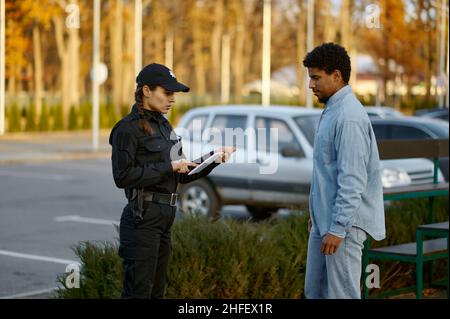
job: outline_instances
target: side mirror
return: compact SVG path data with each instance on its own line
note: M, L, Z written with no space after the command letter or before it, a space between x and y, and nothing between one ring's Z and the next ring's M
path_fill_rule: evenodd
M305 156L304 152L301 150L297 148L290 146L286 146L288 147L283 147L280 152L283 157L288 157L301 158Z

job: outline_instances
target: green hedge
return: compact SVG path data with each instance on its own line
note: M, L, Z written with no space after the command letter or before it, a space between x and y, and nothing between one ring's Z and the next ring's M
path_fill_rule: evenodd
M184 217L176 221L172 230L173 249L169 265L166 298L303 298L303 291L307 243L307 214L294 214L286 218L277 218L256 223L252 222L227 219L215 221L200 217ZM117 255L117 243L100 242L80 244L74 249L82 264L81 275L81 287L77 289L64 289L65 273L57 278L62 287L58 292L58 298L118 298L120 294L122 275L121 259ZM388 236L384 241L376 243L375 246L413 241L416 226L426 222L427 212L427 200L409 200L391 204L386 210L386 225ZM381 272L381 288L385 290L414 283L414 265L392 263L379 263ZM448 199L442 198L436 201L436 221L448 220ZM443 275L447 266L438 264L434 272Z

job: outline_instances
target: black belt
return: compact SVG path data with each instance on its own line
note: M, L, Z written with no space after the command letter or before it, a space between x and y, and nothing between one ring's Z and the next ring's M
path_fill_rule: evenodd
M151 192L145 191L144 194L144 201L152 202L156 203L169 205L172 206L176 206L178 199L178 193L165 194L163 193Z

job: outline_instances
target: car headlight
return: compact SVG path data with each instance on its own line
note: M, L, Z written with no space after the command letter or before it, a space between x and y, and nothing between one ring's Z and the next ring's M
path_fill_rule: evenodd
M389 188L393 187L406 186L411 184L411 180L408 174L405 170L401 169L386 168L382 168L381 174L382 184L384 188Z

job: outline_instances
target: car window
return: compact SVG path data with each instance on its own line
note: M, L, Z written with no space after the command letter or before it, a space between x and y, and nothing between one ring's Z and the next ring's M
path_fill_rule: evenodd
M389 139L389 126L380 124L372 124L374 133L377 140L385 139Z
M211 129L215 136L219 132L221 137L219 141L214 137L215 142L220 142L222 146L230 146L234 145L237 147L246 147L247 142L246 139L245 131L247 127L247 115L216 115L211 125ZM232 136L225 136L225 129L232 129Z
M301 151L302 150L298 142L296 137L291 129L285 121L266 117L256 117L255 122L256 132L256 140L257 150L265 152L269 151L272 152L281 152L282 149L288 147ZM276 137L270 134L271 129L278 129L278 143L273 139ZM257 130L262 129L264 130Z
M201 140L202 133L203 133L208 116L206 115L199 115L192 117L192 119L186 124L186 128L189 134L189 139L194 140ZM194 129L196 130L200 130L199 132L195 132L195 135L194 133Z
M312 147L314 144L314 138L320 118L320 115L309 115L307 116L303 116L297 117L294 119L301 131Z
M414 127L397 125L393 125L392 127L391 125L391 139L428 139L432 138L429 134L419 129Z

